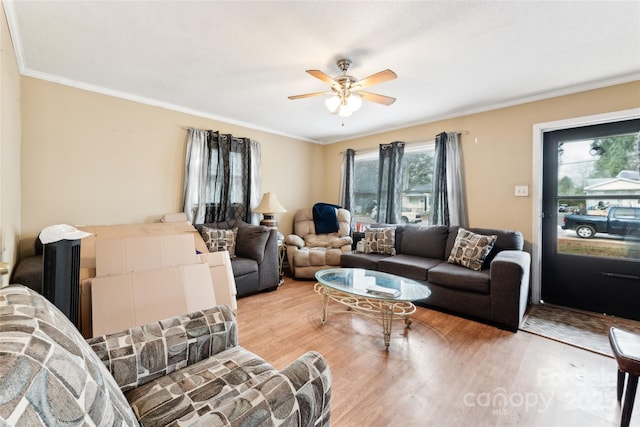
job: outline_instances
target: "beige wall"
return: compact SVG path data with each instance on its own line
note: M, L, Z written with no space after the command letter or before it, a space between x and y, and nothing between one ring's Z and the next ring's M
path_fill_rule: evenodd
M469 131L461 139L464 177L470 226L515 229L522 231L526 240L532 242L532 197L514 197L514 185L528 185L531 192L533 181L533 128L534 124L640 107L640 81L630 83L554 98L436 122L342 142L326 146L325 151L326 181L324 198L334 202L338 200L339 172L342 160L339 153L347 148L362 149L375 147L379 144L398 140L406 142L431 139L443 131Z
M19 235L21 227L20 205L21 201L20 190L20 77L16 58L8 28L4 8L0 7L0 100L0 261L7 263L11 266L15 265ZM9 275L0 277L0 285L7 284Z
M469 132L462 136L462 152L470 225L520 229L530 243L532 236L532 197L515 198L514 185L528 185L532 189L533 169L532 136L533 124L640 107L640 81L421 125L324 146L95 93L23 76L22 85L21 227L21 252L30 253L32 240L43 227L59 223L82 224L112 224L156 221L163 213L180 210L186 127L213 129L261 141L263 162L263 190L275 192L289 212L278 215L281 231L286 234L291 231L292 219L296 209L309 206L316 201L337 202L341 160L340 152L347 148L361 149L396 140L412 141L431 139L439 132L457 130ZM2 194L3 212L8 203Z
M55 224L91 225L148 222L156 221L163 213L180 211L183 185L183 175L187 133L185 127L211 129L260 141L262 151L262 189L275 193L288 212L278 215L282 232L287 233L291 228L292 218L296 209L307 206L323 194L324 170L322 163L322 149L319 145L138 103L32 78L22 77L22 113L23 127L22 150L22 253L30 252L32 242L42 228Z

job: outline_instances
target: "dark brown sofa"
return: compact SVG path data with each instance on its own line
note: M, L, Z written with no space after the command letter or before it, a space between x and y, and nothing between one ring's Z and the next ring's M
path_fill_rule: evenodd
M475 233L486 235L496 235L497 238L480 271L447 262L455 241L459 227L435 226L425 226L413 224L395 225L395 255L353 252L341 255L341 267L358 268L377 270L413 279L429 287L431 291L430 297L424 300L416 301L417 305L439 309L475 319L515 332L521 324L528 303L529 293L530 254L523 251L523 238L521 232L495 229L475 228L465 228ZM387 226L391 225L377 224L373 227Z

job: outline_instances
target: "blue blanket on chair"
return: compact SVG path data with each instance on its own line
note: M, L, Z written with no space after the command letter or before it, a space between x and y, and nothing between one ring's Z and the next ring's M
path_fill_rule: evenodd
M312 210L314 223L316 234L323 234L335 232L339 231L339 225L337 217L337 210L335 209L342 207L336 205L325 203L315 203Z

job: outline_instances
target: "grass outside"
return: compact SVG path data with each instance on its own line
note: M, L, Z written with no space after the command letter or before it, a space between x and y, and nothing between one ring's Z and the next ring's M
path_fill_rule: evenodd
M617 258L636 259L640 260L640 242L608 242L585 240L563 239L558 239L558 253L569 254Z

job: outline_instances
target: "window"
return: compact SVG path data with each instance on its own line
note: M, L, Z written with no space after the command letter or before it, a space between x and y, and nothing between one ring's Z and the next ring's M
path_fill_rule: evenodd
M228 154L229 158L227 167L229 176L228 187L228 194L223 194L220 190L220 185L215 185L207 186L206 193L206 203L220 204L221 198L226 196L230 204L242 204L244 201L244 188L243 184L245 176L245 171L249 167L245 163L243 153L236 151L230 151ZM220 162L220 151L216 150L211 152L209 167L209 175L214 183L220 183L224 181L225 165Z
M257 220L258 215L251 212L250 205L258 201L260 194L260 146L258 142L245 138L238 138L212 130L189 129L188 149L186 155L185 182L183 209L192 223L197 224L235 220L250 222Z
M427 223L428 221L434 164L434 142L405 146L403 161L403 173L401 218L403 223ZM377 212L378 170L379 166L378 151L357 153L354 160L354 219L357 224L367 224L375 222L375 216Z
M614 213L613 217L616 219L635 219L635 216L636 210L632 208L619 208L614 211Z
M557 175L552 176L558 209L556 239L556 250L558 254L585 255L614 258L639 259L640 255L638 242L632 238L634 230L628 228L625 224L632 224L636 221L636 211L640 205L640 140L637 131L629 132L621 132L616 129L614 124L610 124L611 128L599 133L574 136L566 130L567 137L558 130L557 149ZM597 221L603 227L594 227L590 221ZM587 216L576 219L569 214L576 214ZM608 223L606 219L610 214L612 222Z

